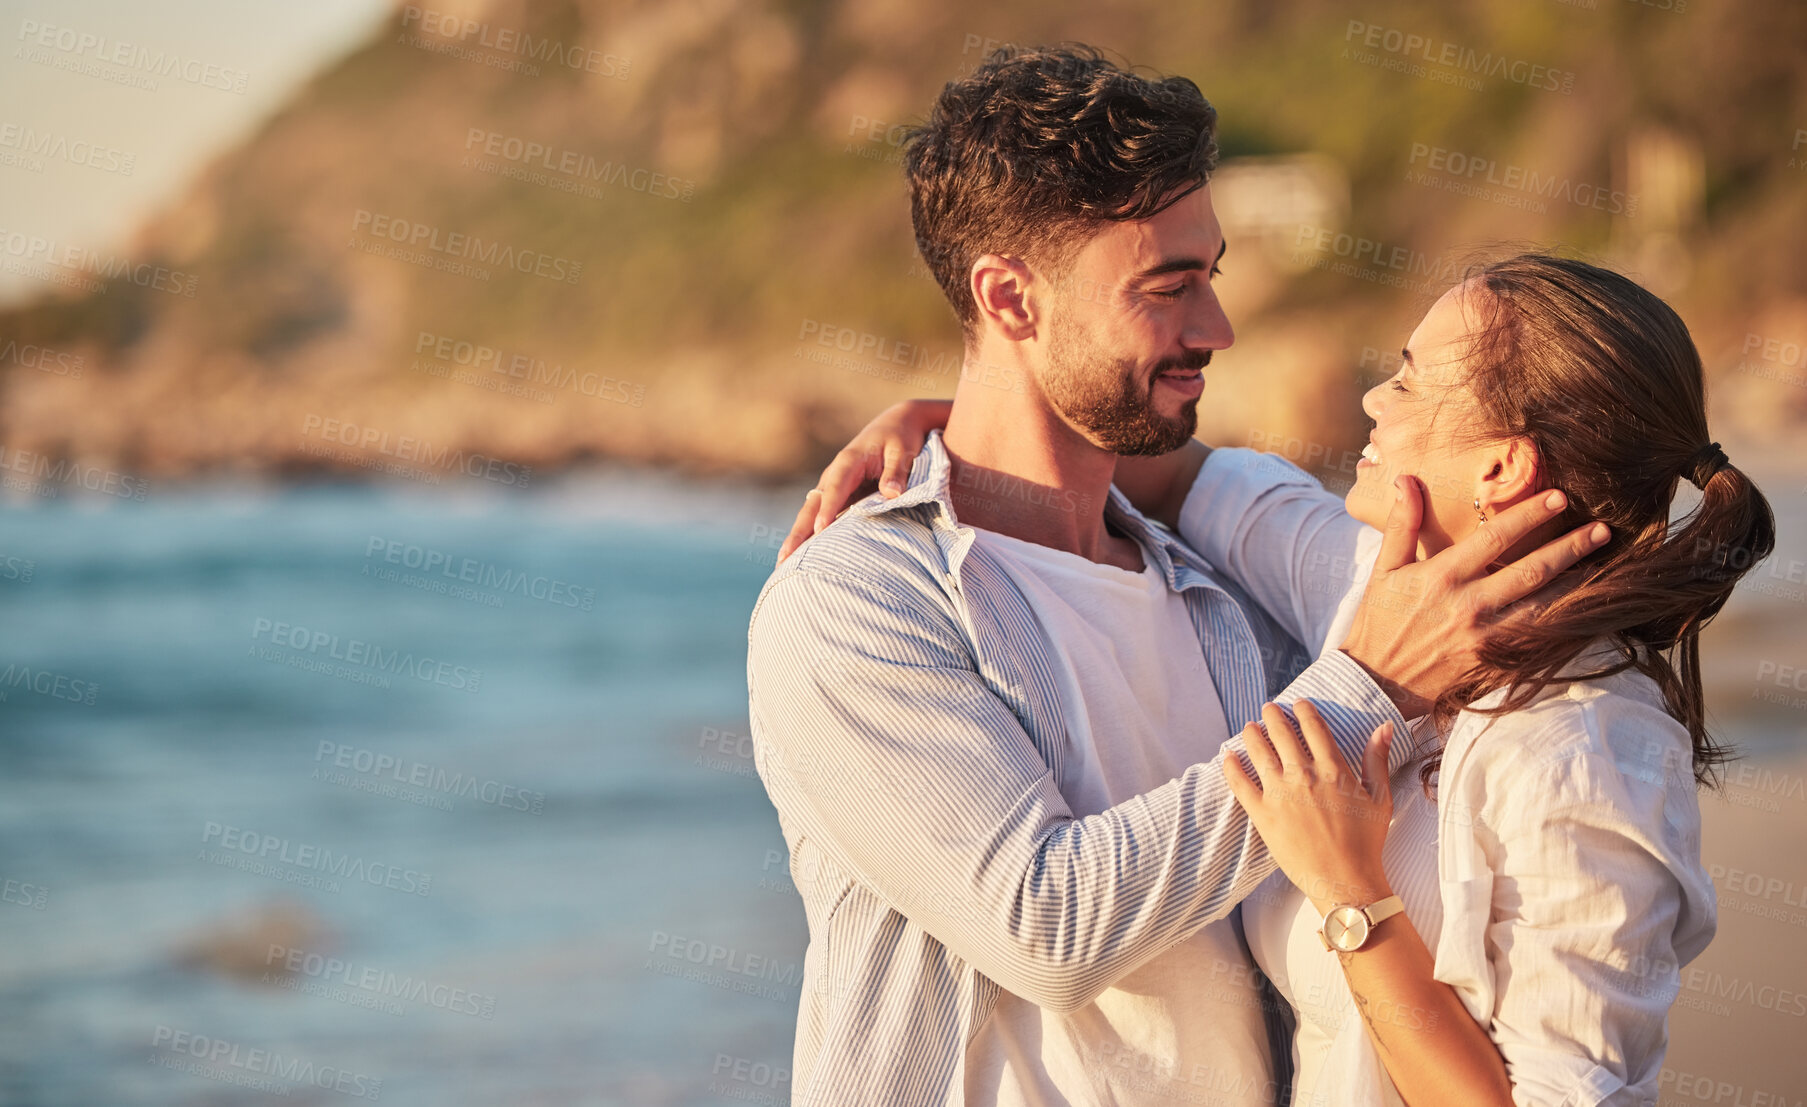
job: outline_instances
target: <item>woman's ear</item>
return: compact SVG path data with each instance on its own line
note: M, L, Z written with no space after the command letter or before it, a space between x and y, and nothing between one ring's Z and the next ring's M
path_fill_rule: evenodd
M1535 446L1528 438L1516 437L1505 441L1487 454L1488 470L1482 475L1477 491L1479 502L1489 513L1506 508L1543 490L1541 474L1541 461Z

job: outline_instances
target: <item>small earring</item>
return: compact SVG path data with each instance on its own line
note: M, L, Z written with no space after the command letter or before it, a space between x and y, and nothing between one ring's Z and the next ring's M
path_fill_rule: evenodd
M1488 518L1480 503L1477 496L1474 501L1474 507L1479 519L1480 524L1484 525L1488 522Z

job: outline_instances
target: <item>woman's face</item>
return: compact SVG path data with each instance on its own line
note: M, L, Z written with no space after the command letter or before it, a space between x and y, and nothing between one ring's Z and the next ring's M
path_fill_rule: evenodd
M1489 476L1497 477L1501 443L1482 437L1478 408L1470 391L1462 384L1465 340L1477 322L1463 307L1469 286L1460 284L1439 298L1409 338L1398 373L1366 392L1362 408L1376 422L1345 503L1350 515L1377 528L1383 527L1394 499L1393 482L1401 473L1418 477L1427 493L1425 518L1420 535L1423 552L1430 555L1467 535L1481 524L1473 503L1478 496L1490 517L1502 504L1496 504Z

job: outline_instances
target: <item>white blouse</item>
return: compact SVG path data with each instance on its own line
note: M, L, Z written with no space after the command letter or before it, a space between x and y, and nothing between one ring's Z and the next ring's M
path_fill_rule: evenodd
M1523 709L1496 718L1465 711L1450 724L1438 780L1435 844L1441 923L1425 938L1435 957L1435 978L1450 985L1500 1048L1520 1107L1623 1107L1654 1102L1667 1038L1667 1012L1680 991L1680 970L1707 946L1717 926L1714 890L1700 858L1700 817L1687 730L1664 712L1660 692L1648 678L1631 670L1605 679L1553 684ZM1232 448L1211 453L1182 510L1180 534L1306 644L1339 642L1350 590L1364 581L1379 545L1378 533L1346 515L1341 501L1302 471L1276 456ZM1383 1069L1359 1020L1344 1019L1327 1050L1317 1085L1335 1091L1335 1102L1367 1107L1386 1105L1391 1082L1363 1078ZM1576 664L1596 668L1603 654L1597 651ZM1498 692L1474 705L1483 709L1504 697Z

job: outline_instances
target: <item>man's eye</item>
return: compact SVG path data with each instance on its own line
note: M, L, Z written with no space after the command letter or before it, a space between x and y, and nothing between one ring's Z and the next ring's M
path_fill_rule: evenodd
M1393 390L1400 393L1408 393L1409 390L1406 388L1402 382L1396 380L1392 382Z
M1177 299L1185 292L1185 287L1183 284L1172 289L1151 290L1152 295L1170 300Z

